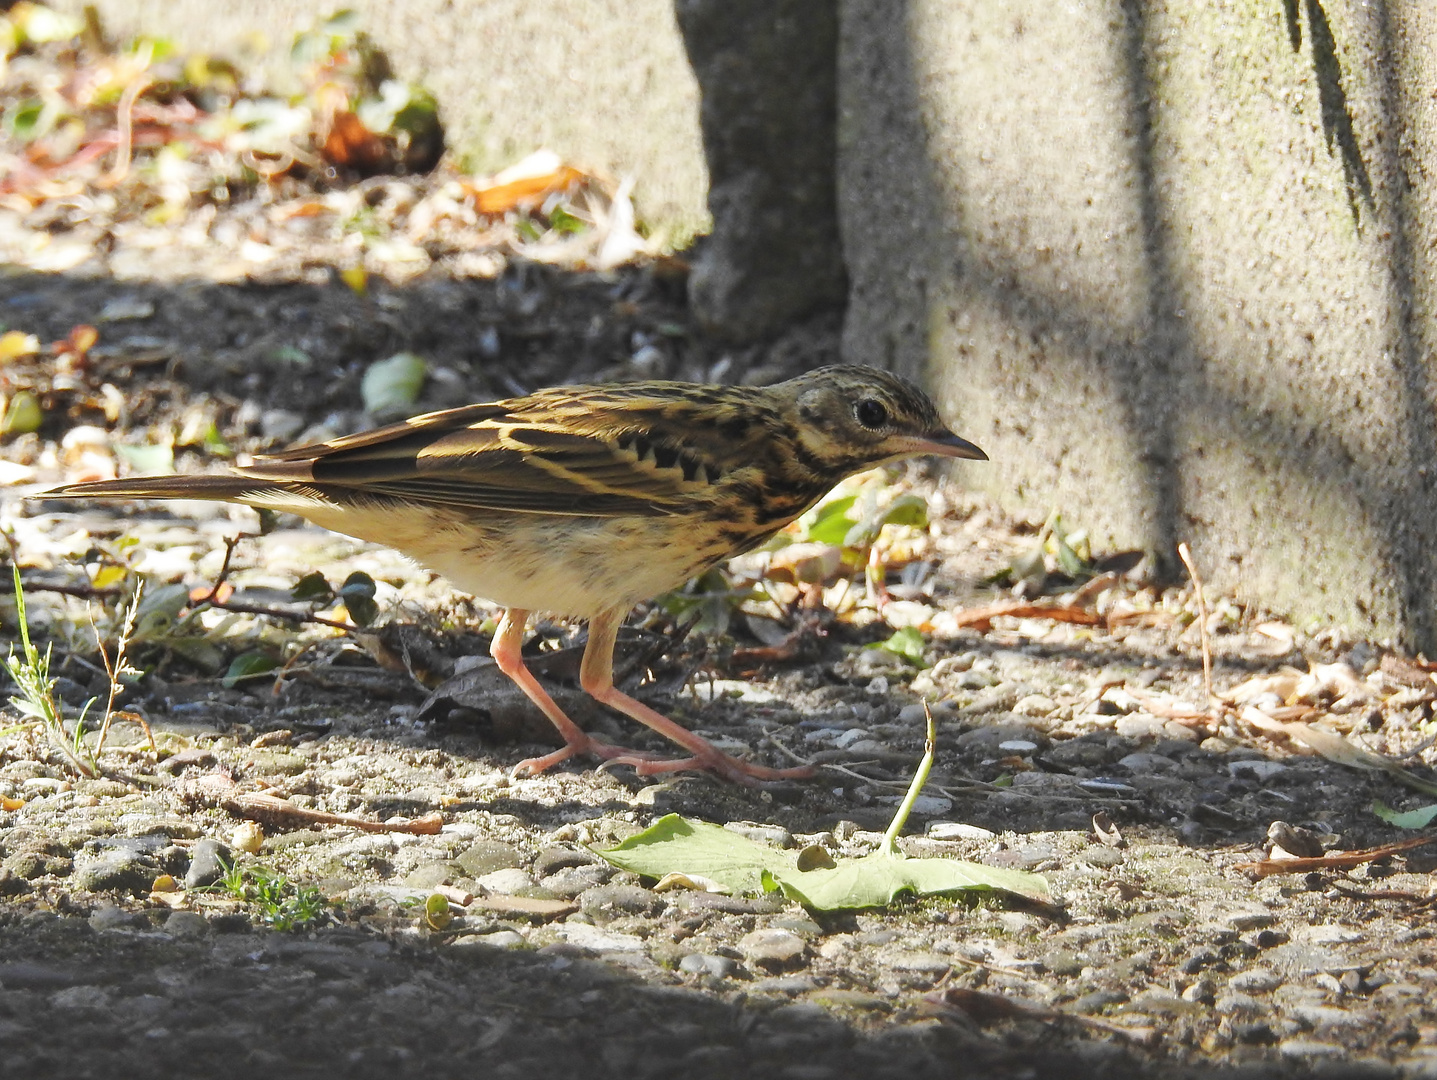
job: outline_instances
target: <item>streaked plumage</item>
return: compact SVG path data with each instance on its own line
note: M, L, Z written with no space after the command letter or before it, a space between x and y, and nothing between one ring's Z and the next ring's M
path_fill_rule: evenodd
M492 650L498 664L560 728L566 748L520 765L535 773L580 751L634 764L644 773L703 766L739 780L801 774L802 770L767 770L734 759L611 686L613 640L623 618L636 603L677 586L708 567L761 543L810 507L845 476L883 462L923 453L982 459L982 451L947 431L930 399L911 384L876 369L847 366L821 369L763 388L660 382L544 389L529 396L417 416L405 422L262 458L227 475L145 477L70 485L44 493L44 497L187 498L229 501L298 514L321 526L398 549L470 593L506 607ZM592 740L567 719L523 666L518 651L528 613L535 609L592 620L581 678L586 691L684 745L693 757L667 762Z

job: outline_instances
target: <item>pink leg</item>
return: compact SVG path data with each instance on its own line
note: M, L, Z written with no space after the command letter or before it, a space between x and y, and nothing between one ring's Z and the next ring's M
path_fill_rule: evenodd
M593 738L577 726L552 699L524 664L521 652L523 636L529 612L519 609L507 609L504 614L491 645L491 654L497 665L545 715L556 726L566 745L550 754L520 762L514 769L515 775L535 775L578 754L590 753L603 759L620 758L627 762L644 756L639 752L608 744Z
M598 701L653 729L691 753L692 757L669 760L655 760L638 755L615 755L612 759L619 763L634 764L640 776L687 769L707 769L736 782L752 785L757 781L809 777L816 771L812 766L776 769L751 764L726 754L706 740L617 689L613 684L613 654L617 633L625 613L625 609L611 609L595 616L590 622L588 642L581 665L580 679L583 689Z

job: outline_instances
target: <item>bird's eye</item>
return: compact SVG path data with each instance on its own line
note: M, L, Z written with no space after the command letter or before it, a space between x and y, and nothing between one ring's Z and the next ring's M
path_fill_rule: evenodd
M878 429L885 425L889 418L888 410L880 401L870 398L859 401L854 408L854 416L862 426L869 429Z

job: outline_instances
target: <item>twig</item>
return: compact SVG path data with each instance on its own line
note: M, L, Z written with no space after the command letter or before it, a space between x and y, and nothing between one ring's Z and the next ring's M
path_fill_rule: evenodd
M300 623L313 623L350 632L356 631L357 627L345 622L329 619L309 613L229 601L220 601L214 600L208 602L209 606L218 609L232 612L274 617Z
M221 567L209 592L206 596L194 602L197 605L215 603L219 593L226 581L230 570L232 555L240 539L246 537L242 534L225 538L225 550Z
M1437 835L1429 835L1378 847L1356 851L1327 854L1319 857L1278 859L1266 859L1259 861L1239 864L1232 869L1250 872L1259 878L1277 874L1305 873L1316 870L1331 869L1350 869L1381 858L1406 852L1437 841Z
M1193 583L1196 601L1198 606L1200 639L1202 656L1204 688L1210 704L1219 700L1214 691L1212 675L1212 652L1208 624L1208 612L1201 578L1197 570L1186 542L1178 542L1177 551L1188 572Z
M123 591L120 587L111 587L99 588L92 586L78 586L51 584L43 584L26 581L23 585L24 589L30 592L44 592L70 596L82 599L103 599L121 595ZM5 582L0 581L0 594L13 594L13 587L7 588Z

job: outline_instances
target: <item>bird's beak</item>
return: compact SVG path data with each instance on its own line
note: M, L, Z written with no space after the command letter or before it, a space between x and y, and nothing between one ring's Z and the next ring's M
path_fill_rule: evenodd
M910 452L914 454L930 454L953 458L987 461L988 457L984 451L974 444L946 430L940 430L913 439Z

